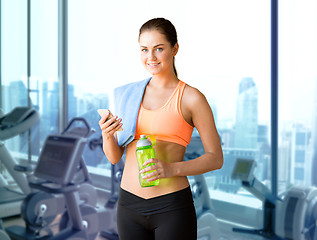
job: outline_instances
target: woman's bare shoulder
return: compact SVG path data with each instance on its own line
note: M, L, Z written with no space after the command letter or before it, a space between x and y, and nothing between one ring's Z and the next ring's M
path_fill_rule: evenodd
M206 102L206 99L204 94L199 90L198 89L187 84L184 90L183 99L186 103L187 104L194 105L199 103Z

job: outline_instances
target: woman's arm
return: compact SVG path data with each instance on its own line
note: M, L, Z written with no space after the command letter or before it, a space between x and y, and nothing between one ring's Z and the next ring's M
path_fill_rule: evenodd
M117 131L121 128L122 124L122 122L121 124L122 119L117 119L117 115L112 118L106 121L108 114L107 114L101 118L99 122L99 125L102 131L103 145L103 150L108 160L113 164L115 164L119 162L124 152L124 148L117 145L116 132Z
M192 123L198 131L204 147L205 154L204 154L197 158L189 161L181 162L174 163L172 168L174 176L181 176L196 175L222 168L223 162L223 155L220 138L216 128L212 111L208 102L204 95L196 89L189 86L188 85L185 89L182 104L183 102L183 114L185 118L189 118L191 116Z

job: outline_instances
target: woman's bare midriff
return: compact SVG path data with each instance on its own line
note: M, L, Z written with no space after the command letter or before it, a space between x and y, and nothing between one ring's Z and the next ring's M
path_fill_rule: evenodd
M147 199L163 195L177 191L181 190L189 186L188 180L186 176L178 177L164 178L160 179L159 185L152 187L141 187L139 181L139 171L136 156L136 146L137 140L135 140L127 146L126 157L125 165L121 183L121 188L142 198ZM157 140L157 142L154 147L156 155L156 158L169 163L178 162L182 161L184 156L185 151L185 147L178 144L169 142L161 141Z

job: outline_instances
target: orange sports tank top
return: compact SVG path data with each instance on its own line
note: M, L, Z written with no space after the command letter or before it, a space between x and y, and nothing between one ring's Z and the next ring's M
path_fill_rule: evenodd
M136 139L140 138L140 135L154 135L156 139L175 143L182 145L186 147L190 142L193 130L193 127L185 121L181 112L180 106L181 100L184 90L186 83L179 81L178 85L169 99L163 106L158 109L154 110L148 110L143 107L143 102L142 100L138 115L135 137Z

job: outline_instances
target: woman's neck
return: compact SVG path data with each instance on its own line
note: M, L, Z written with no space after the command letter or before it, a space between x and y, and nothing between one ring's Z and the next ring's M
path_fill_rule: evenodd
M168 87L175 86L175 84L178 84L179 80L175 74L170 74L166 75L153 75L151 81L150 79L150 84L155 87L159 88L163 88Z

